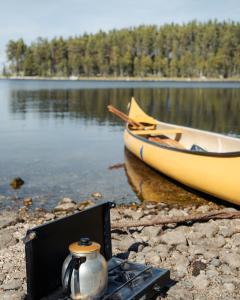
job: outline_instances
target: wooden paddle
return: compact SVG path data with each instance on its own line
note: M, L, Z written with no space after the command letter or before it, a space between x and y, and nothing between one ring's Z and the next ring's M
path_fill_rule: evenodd
M137 129L141 129L143 130L146 128L143 125L136 121L130 118L125 114L117 109L111 105L108 105L107 107L109 111L117 116L129 124L134 127L137 127Z

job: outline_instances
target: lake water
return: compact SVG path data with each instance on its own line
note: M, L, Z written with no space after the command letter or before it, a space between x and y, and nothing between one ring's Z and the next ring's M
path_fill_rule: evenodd
M207 200L195 193L191 193L184 188L169 181L124 150L123 137L124 124L108 112L106 107L110 103L122 111L127 112L127 105L132 95L136 98L147 113L163 121L222 133L235 136L240 136L240 83L156 82L69 81L39 81L17 80L0 80L0 195L7 196L13 196L14 192L9 185L12 178L19 176L24 179L25 183L19 193L20 197L32 196L34 200L34 206L42 206L48 209L52 208L61 197L68 196L78 201L91 197L92 192L100 192L105 200L113 200L119 203L142 200L167 201L171 203L188 203L194 201L201 203ZM5 198L1 197L0 208L7 205L19 205L20 201L12 202L7 202ZM125 162L125 168L109 169L112 165Z

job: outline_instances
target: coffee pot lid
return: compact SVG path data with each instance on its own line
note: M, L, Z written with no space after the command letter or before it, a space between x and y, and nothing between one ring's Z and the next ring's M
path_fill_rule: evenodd
M100 251L101 245L95 242L93 242L87 237L81 237L79 241L77 242L75 242L69 245L69 249L72 254L76 254L89 253L93 252Z

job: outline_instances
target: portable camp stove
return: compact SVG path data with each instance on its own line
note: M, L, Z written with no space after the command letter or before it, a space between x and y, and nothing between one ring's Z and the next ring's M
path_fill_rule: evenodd
M28 231L25 240L26 260L27 282L27 300L66 300L71 299L67 296L62 294L61 279L61 272L62 264L68 253L68 245L77 240L82 235L87 235L93 240L101 244L101 251L108 263L108 286L105 295L97 300L142 300L153 299L158 290L166 286L170 279L170 271L132 262L114 257L112 257L111 237L110 214L110 209L114 206L112 202L107 202L78 213L66 217L34 228Z
M166 286L170 279L170 273L168 270L155 268L146 265L134 263L114 257L112 257L108 263L108 285L106 293L101 297L95 299L98 300L118 300L153 299L156 294L164 287ZM48 297L43 298L42 300L71 300L70 296L63 295L61 288L59 290Z

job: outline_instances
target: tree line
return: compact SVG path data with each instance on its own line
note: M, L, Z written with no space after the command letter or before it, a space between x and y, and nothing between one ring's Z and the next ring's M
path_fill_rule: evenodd
M196 78L209 77L227 78L232 77L239 77L240 73L240 23L231 21L225 22L212 21L202 22L193 21L186 24L168 24L161 26L145 25L106 32L100 31L95 34L85 34L78 36L66 38L60 37L49 40L41 37L27 46L23 39L9 41L6 49L9 66L3 71L12 75L49 77L54 76L66 76L87 77L91 76L108 77L145 77L149 76L164 77L192 77Z

